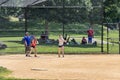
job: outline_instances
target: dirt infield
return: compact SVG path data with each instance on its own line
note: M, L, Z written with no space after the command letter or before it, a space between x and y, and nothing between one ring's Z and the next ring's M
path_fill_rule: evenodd
M51 55L53 54L47 55L42 54L38 56L40 57L34 58L36 57L25 57L25 55L10 55L0 56L0 66L6 67L7 68L12 71L13 71L11 75L10 76L17 78L37 79L50 80L120 80L120 55L65 55L65 57L63 58L58 58L57 55Z

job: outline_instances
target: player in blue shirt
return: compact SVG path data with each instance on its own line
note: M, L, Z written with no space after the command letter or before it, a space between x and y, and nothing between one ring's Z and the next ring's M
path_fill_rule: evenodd
M25 51L26 57L30 57L31 47L31 35L30 37L28 32L26 32L24 38L23 39L25 47Z

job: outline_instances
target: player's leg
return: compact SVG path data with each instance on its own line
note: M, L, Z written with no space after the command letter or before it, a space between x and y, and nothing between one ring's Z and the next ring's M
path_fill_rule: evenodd
M93 41L92 40L93 38L91 36L91 44Z
M35 46L34 49L34 56L37 57L37 50Z
M29 55L29 48L30 47L26 46L26 52L25 50L26 54L26 57L30 56Z
M89 37L89 42L92 43L92 37Z
M90 37L88 37L88 43L90 43Z
M58 57L60 57L61 47L59 47L58 50Z
M62 46L62 55L64 58L64 46Z
M32 56L30 56L31 50L31 46L27 46L27 56L30 57Z
M25 46L25 53L27 57L27 46Z
M30 56L33 51L33 47L30 47L29 52L29 54Z

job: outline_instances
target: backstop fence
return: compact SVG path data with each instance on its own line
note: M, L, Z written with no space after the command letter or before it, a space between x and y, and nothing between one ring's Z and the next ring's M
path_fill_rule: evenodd
M46 45L50 45L52 44L56 46L58 45L53 43L52 41L58 42L57 41L58 37L61 33L62 34L64 38L69 39L69 43L66 44L67 48L73 48L77 50L72 52L72 50L70 53L101 53L101 48L103 49L102 53L118 53L119 48L118 50L118 45L116 45L116 42L119 43L118 36L118 27L115 26L117 25L112 25L111 28L107 26L109 25L104 24L103 18L104 13L103 12L103 0L92 0L88 2L84 0L75 0L77 1L71 0L72 1L64 0L29 0L31 1L25 0L1 0L0 3L0 23L0 31L1 41L5 42L8 46L8 48L10 48L12 43L9 42L14 42L15 45L12 45L12 47L16 47L17 43L15 42L21 42L23 35L24 37L25 32L29 32L31 34L29 35L34 35L36 36L38 40L42 38L46 38L48 39L44 42L39 42L39 44L45 46L46 43ZM91 27L94 31L94 36L93 41L91 44L83 45L81 45L81 41L84 36L88 42L88 37L87 30ZM111 38L113 37L112 32L115 33L117 37ZM97 46L93 46L93 42L97 42ZM111 51L114 46L117 50L117 51L115 50ZM74 38L77 43L76 45L73 41ZM3 52L9 52L9 50L3 50ZM114 26L117 28L112 29L113 28L112 26ZM65 51L67 52L69 53L69 51ZM19 43L20 47L22 44L20 45ZM109 37L107 36L110 35Z

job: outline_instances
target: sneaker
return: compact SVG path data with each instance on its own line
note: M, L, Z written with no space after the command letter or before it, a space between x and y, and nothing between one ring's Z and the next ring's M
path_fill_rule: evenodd
M31 56L26 54L26 57L31 57Z
M34 57L37 57L37 55L34 55Z
M29 55L26 54L25 56L27 57Z

